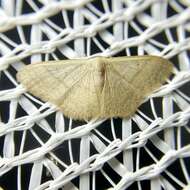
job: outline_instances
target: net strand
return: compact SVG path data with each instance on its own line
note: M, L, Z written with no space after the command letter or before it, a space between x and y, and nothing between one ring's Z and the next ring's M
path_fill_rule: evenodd
M185 91L183 87L188 86L190 79L190 61L189 57L190 41L190 4L186 1L139 0L135 1L121 0L113 1L103 0L97 6L96 1L88 0L66 1L40 0L40 6L34 1L10 1L2 0L0 12L0 54L0 86L0 104L8 103L8 109L0 109L0 137L4 138L2 152L0 159L0 177L17 167L17 189L22 190L22 167L28 164L32 165L28 189L30 190L55 189L63 187L68 190L87 189L99 189L99 173L114 190L123 190L133 186L136 181L138 189L144 189L141 181L150 180L150 189L167 189L176 190L176 184L180 188L187 188L190 179L189 170L186 161L190 156L190 148L189 143L183 144L184 134L190 135L189 123L190 113L189 103L190 103L189 93ZM58 109L49 103L44 103L26 92L28 91L23 86L17 83L13 70L17 73L26 63L33 63L51 59L59 60L60 57L73 58L101 56L134 55L134 50L137 55L149 54L161 56L167 59L171 59L175 66L172 78L164 85L145 100L143 105L149 104L150 114L140 107L131 119L123 119L121 125L115 123L114 119L110 119L105 133L102 125L108 121L95 119L84 124L76 124L70 118L69 123ZM169 169L178 162L184 176L183 180ZM67 143L67 153L60 158L55 152L58 147L62 146ZM29 133L36 143L36 147L25 150ZM143 149L153 161L147 166L141 162L146 155ZM119 177L118 182L106 169L107 164ZM44 167L52 179L43 181L43 173ZM37 127L49 136L45 141L36 129ZM23 7L25 2L32 9L28 13L24 13ZM18 132L21 137L20 147L16 144L15 137ZM11 87L5 87L1 84L1 80L11 83ZM56 16L63 21L62 25L53 21ZM75 155L75 146L79 147L78 158L77 162ZM29 40L24 30L30 26ZM161 100L161 115L157 105L157 100ZM162 155L156 156L154 152L150 147L150 143L156 151ZM24 110L24 115L16 115L19 109ZM50 117L54 118L55 114L55 123L49 121ZM7 120L2 119L6 112L8 116ZM78 145L72 143L80 138ZM64 156L68 157L69 162L64 161ZM90 153L92 146L96 153ZM171 16L167 10L172 9ZM73 181L79 179L78 185ZM121 138L117 131L121 130ZM8 33L16 32L15 36ZM15 153L18 147L20 153ZM98 51L94 52L94 45Z

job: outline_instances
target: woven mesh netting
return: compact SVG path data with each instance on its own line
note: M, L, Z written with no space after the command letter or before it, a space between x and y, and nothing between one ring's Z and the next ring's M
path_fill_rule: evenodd
M101 190L110 188L116 190L143 190L147 189L164 190L190 189L190 129L189 125L190 111L190 33L190 1L186 0L97 0L92 1L86 0L1 0L0 15L0 146L0 186L6 190L53 190L57 189L72 190ZM146 99L133 116L129 119L92 120L88 122L79 122L65 117L63 113L59 112L56 107L29 94L23 86L16 81L16 72L26 65L43 61L95 56L117 56L146 55L144 54L158 55L170 60L174 65L174 73L163 86Z

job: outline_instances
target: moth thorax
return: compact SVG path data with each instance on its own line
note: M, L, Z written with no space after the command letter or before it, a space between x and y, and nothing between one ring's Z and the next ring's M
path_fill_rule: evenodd
M105 59L100 57L97 57L93 59L92 66L93 72L96 79L96 80L95 84L96 82L98 86L102 89L104 85L105 79L106 68Z
M98 72L102 73L103 76L105 72L105 62L104 58L99 57L95 57L97 58L94 58L93 63L94 70L96 70Z

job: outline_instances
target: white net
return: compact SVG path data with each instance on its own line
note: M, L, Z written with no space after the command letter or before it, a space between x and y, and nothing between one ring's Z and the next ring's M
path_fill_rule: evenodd
M187 188L190 180L190 129L189 125L190 111L189 85L190 75L190 1L186 0L97 0L93 1L87 0L1 0L0 15L0 104L0 145L1 149L0 166L0 184L4 189L31 190L58 189L73 190L104 189L113 188L114 190L135 189L173 190ZM87 123L80 123L67 118L48 103L45 103L30 95L16 80L16 72L26 64L50 60L67 59L94 55L109 56L143 55L144 54L158 55L171 60L175 67L173 76L139 108L134 116L129 119L94 120Z

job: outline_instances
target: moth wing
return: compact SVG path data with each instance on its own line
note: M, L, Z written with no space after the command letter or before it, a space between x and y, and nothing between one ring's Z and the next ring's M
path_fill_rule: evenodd
M61 87L63 88L64 94L69 88L69 87L73 85L75 80L79 80L80 76L76 74L79 73L83 74L82 73L83 63L77 64L77 62L73 61L69 62L68 60L66 63L63 61L56 62L52 65L51 61L45 64L43 63L33 64L26 66L18 72L17 76L17 80L23 84L27 89L30 92L34 95L39 97L43 100L47 101L51 100L55 98L56 99L59 95L61 91ZM64 80L68 80L70 74L70 72L73 77L67 85Z
M168 61L159 57L153 56L137 56L135 57L107 58L105 81L104 87L102 92L102 96L101 105L102 105L101 112L105 117L112 117L116 116L121 117L128 117L132 115L136 110L139 105L143 102L144 98L154 91L156 89L161 86L171 73L172 69L172 64Z
M76 119L86 119L86 120L94 118L98 116L100 111L100 105L101 85L102 81L98 73L94 72L90 70L87 70L83 78L81 78L80 82L71 89L67 94L62 102L61 106L60 107L63 111L65 115L69 116Z
M95 115L99 112L99 97L100 95L99 82L102 82L97 78L96 80L94 75L89 68L89 61L85 59L83 60L55 61L52 65L52 62L37 64L33 64L23 68L17 75L17 79L22 83L31 94L38 97L44 101L50 102L56 105L63 111L65 115L78 119L87 119Z

